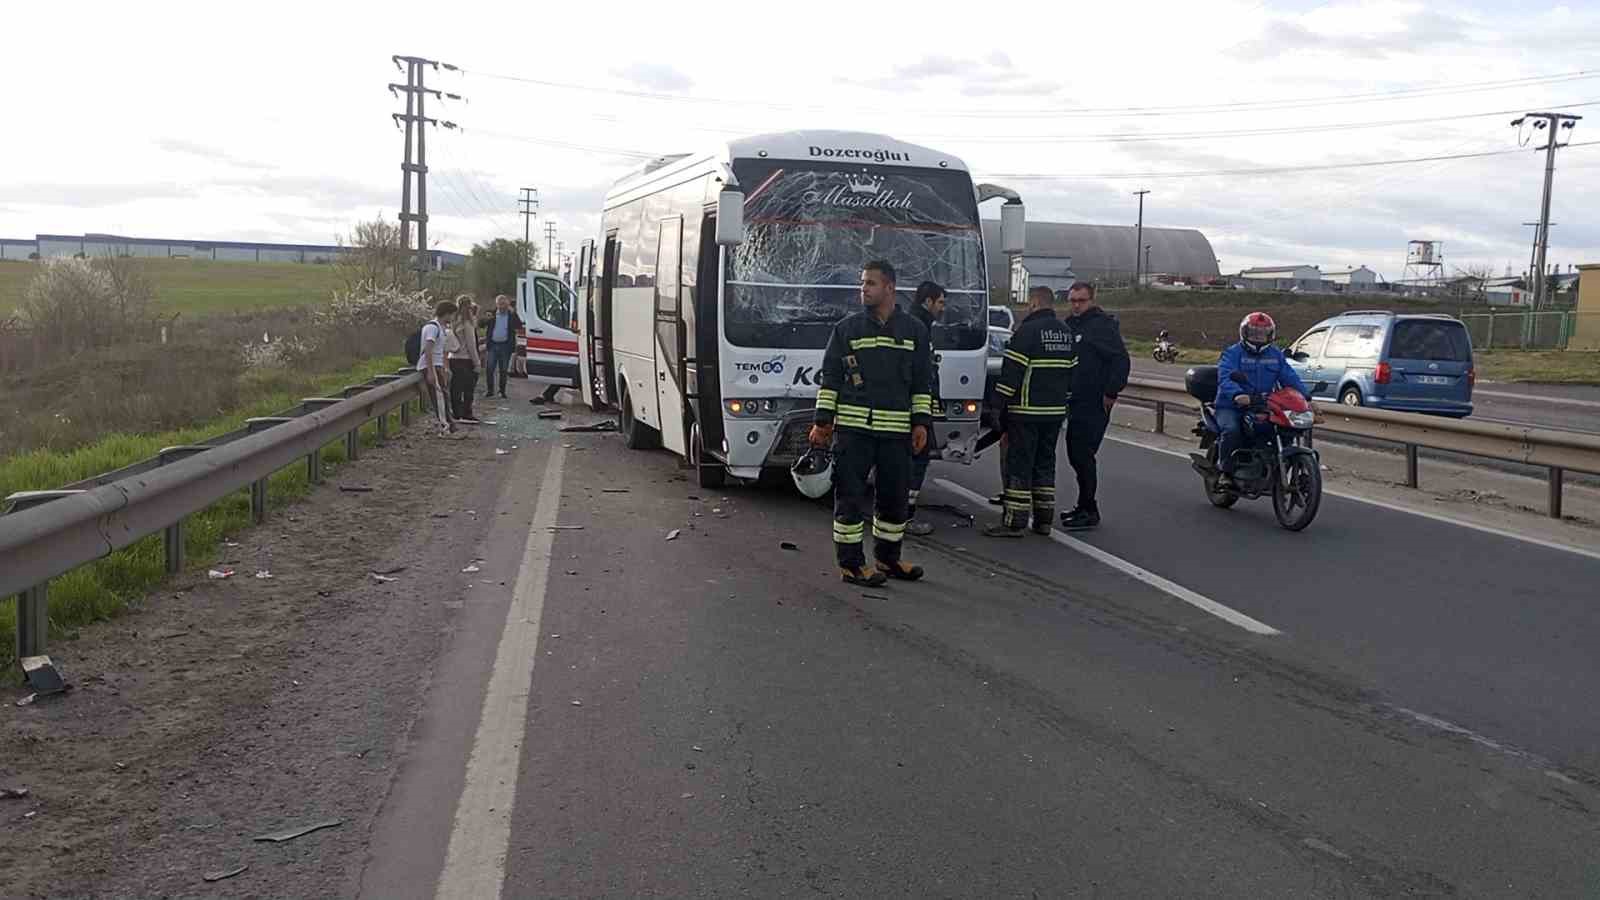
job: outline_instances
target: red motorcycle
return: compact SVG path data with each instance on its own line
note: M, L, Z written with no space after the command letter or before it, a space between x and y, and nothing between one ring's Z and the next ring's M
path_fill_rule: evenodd
M1252 500L1271 494L1276 521L1287 530L1300 531L1310 525L1319 510L1322 491L1320 458L1312 439L1316 414L1304 396L1291 388L1281 388L1269 394L1250 394L1250 406L1240 410L1245 442L1234 454L1233 486L1220 487L1218 459L1220 429L1214 414L1218 374L1215 365L1189 368L1185 380L1187 391L1201 402L1201 421L1192 432L1200 438L1200 452L1190 454L1192 467L1201 475L1208 500L1219 508L1231 508L1241 496ZM1247 385L1249 380L1241 373L1233 372L1234 382Z

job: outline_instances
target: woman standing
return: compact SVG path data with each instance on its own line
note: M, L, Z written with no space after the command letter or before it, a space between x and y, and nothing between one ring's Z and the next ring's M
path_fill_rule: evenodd
M477 326L478 307L469 295L464 294L457 298L458 312L452 327L453 339L449 360L450 374L450 403L454 419L469 424L478 424L473 409L473 397L481 362Z

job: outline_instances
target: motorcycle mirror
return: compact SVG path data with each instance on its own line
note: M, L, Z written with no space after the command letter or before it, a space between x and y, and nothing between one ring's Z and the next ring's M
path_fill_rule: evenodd
M1241 385L1249 385L1249 379L1243 372L1235 371L1230 374L1230 380Z

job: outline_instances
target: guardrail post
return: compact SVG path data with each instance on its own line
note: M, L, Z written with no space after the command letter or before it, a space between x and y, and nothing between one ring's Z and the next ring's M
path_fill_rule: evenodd
M387 410L378 416L377 420L377 434L380 442L386 441L388 437L388 422L389 418Z
M1562 508L1564 473L1563 467L1551 466L1548 473L1549 501L1549 517L1557 519L1562 519Z
M181 518L163 530L163 543L165 562L165 570L169 575L181 572L185 564L185 521ZM180 445L161 449L157 455L158 463L163 466L176 461L212 449L206 445Z
M45 652L48 634L48 608L47 583L40 583L16 595L16 626L15 645L16 655L19 660L25 657L41 655Z
M268 479L262 478L250 483L252 522L258 525L266 521ZM290 417L260 417L246 420L247 431L253 434L279 424L295 421Z
M1407 487L1414 488L1419 488L1419 458L1418 445L1411 443L1405 444L1406 452L1406 467Z
M1159 434L1165 434L1165 419L1166 405L1164 401L1155 401L1155 413L1156 417L1155 432Z
M359 426L346 434L346 453L348 460L355 460L359 458L360 443ZM354 397L361 393L371 390L375 385L354 385L345 387L342 392L343 398L348 399Z

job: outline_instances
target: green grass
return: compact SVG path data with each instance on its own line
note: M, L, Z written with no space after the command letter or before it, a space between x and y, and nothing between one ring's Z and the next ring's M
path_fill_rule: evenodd
M1480 380L1507 382L1588 384L1600 384L1600 352L1572 350L1566 351L1479 351L1474 351L1474 360Z
M242 426L246 418L278 412L297 403L300 395L281 394L261 398L233 414L194 427L155 434L117 434L70 452L37 451L0 461L0 497L22 490L50 489L153 456L163 447L196 442ZM50 640L74 637L78 628L110 617L136 602L165 578L163 550L159 533L50 581ZM220 539L250 527L249 492L246 488L186 519L185 546L189 570L203 569L216 559ZM297 461L269 479L268 512L306 494L310 488L305 466ZM392 357L370 361L320 380L318 389L325 392L394 372L402 360ZM15 604L12 597L0 602L0 668L8 668L14 660ZM336 465L345 461L344 442L339 441L322 448L324 464ZM370 423L362 428L362 444L370 445L376 442L376 423Z
M327 300L338 283L337 267L327 264L264 263L153 259L137 262L155 284L159 310L191 316L309 305ZM0 318L9 315L21 305L26 285L42 263L32 261L0 262Z

